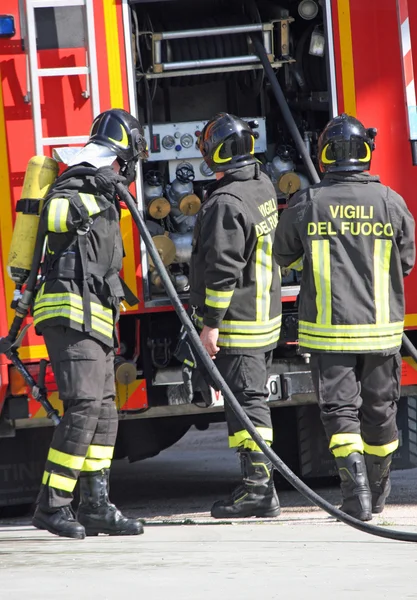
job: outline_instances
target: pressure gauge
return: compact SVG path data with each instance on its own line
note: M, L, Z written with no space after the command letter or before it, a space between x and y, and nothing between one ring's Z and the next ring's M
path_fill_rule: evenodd
M166 135L162 140L162 145L166 150L170 150L174 147L176 142L175 141L174 137L170 135Z
M189 148L193 145L194 141L194 139L192 135L188 134L184 134L181 138L181 144L183 147L184 148Z
M209 168L205 161L203 161L200 165L200 171L203 176L207 177L211 177L214 175L213 171Z

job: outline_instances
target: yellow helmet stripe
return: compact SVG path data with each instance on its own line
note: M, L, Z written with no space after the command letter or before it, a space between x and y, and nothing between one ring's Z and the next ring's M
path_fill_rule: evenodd
M120 125L122 132L122 140L120 141L114 139L109 137L109 141L110 140L117 144L117 145L122 147L126 149L128 148L129 144L128 136L126 131L124 127L120 124Z
M329 145L328 143L323 149L322 151L321 158L321 162L324 164L332 164L336 162L336 160L331 160L326 157L327 147L328 149Z
M215 151L213 155L213 161L216 163L226 163L231 161L232 159L232 157L228 158L221 158L219 155L222 148L224 144L222 142Z
M365 157L359 159L360 162L364 162L365 163L370 162L371 158L371 150L369 144L365 143L366 149L367 149L367 153Z

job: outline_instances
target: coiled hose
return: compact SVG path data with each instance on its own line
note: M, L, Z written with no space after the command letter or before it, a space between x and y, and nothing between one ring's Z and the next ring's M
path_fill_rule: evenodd
M362 522L341 511L322 498L299 479L265 442L239 404L225 381L220 374L206 350L202 345L199 337L170 279L143 219L132 196L122 184L118 183L116 187L118 195L128 208L164 285L172 304L189 336L191 342L202 363L222 393L228 405L262 451L269 459L280 474L298 491L307 499L340 521L363 532L380 537L402 541L417 542L417 533L387 529Z

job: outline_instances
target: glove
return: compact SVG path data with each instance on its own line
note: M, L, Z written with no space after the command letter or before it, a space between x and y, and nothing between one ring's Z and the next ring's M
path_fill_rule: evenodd
M115 172L111 166L105 166L97 169L95 176L95 181L98 191L107 198L113 200L116 193L115 187L117 183L127 184L126 178L119 174Z

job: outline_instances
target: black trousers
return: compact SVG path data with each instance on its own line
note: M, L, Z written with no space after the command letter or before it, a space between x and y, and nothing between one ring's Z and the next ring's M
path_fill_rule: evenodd
M273 435L270 410L267 401L269 394L267 383L272 360L272 351L258 354L224 354L220 351L215 360L215 364L247 415L267 442L272 442ZM225 412L228 429L230 447L241 447L254 450L259 450L258 446L253 442L248 432L244 429L231 409L225 404Z
M115 395L114 366L114 350L85 334L63 326L53 326L45 329L43 334L58 388L60 398L64 406L64 416L54 433L46 464L38 501L43 508L58 508L71 502L75 485L80 472L93 472L110 467L118 426L118 417L114 401Z
M321 418L329 439L338 434L361 434L365 446L376 447L386 446L398 439L398 433L396 423L397 402L400 396L401 362L400 354L385 356L374 354L357 354L313 353L311 357L311 365L313 380L321 411Z

